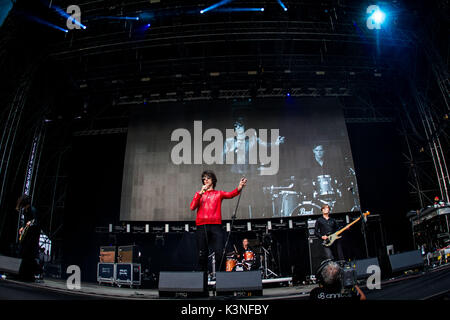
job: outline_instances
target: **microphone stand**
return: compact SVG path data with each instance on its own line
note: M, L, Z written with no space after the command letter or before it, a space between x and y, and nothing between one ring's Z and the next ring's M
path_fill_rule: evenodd
M368 246L366 232L366 220L365 222L366 217L362 212L362 210L360 210L361 223L361 227L364 239L365 244L366 256L368 259L369 257Z
M243 190L243 188L242 188L239 194L238 200L236 205L234 213L232 217L230 228L230 230L228 234L226 242L224 247L222 256L221 261L219 267L219 272L222 268L223 260L225 255L226 249L227 248L234 223L235 219L236 219L236 215L240 200Z
M359 209L361 221L361 230L363 234L365 246L366 256L366 258L369 258L369 254L368 247L366 231L366 215L365 217L360 207ZM358 207L356 202L355 193L354 187L353 186L348 189L351 192L353 196L354 206L352 209L356 208Z

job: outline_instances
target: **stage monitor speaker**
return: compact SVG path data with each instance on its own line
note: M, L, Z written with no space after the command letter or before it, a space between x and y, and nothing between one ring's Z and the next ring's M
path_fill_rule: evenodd
M351 266L355 267L357 279L364 279L369 277L372 273L367 273L367 268L372 265L377 265L375 266L380 267L379 263L378 258L374 257L376 258L369 258L360 260L356 260L351 262Z
M263 292L261 271L244 271L240 272L216 272L216 295L225 295L248 296L262 296Z
M16 275L19 274L20 265L22 260L18 258L11 257L0 255L0 271L5 273L12 274Z
M118 249L118 263L139 263L139 256L138 258L139 251L137 246L135 245L131 245L127 246L119 246Z
M309 259L310 271L310 275L315 275L317 270L322 262L323 261L327 259L322 244L322 240L317 238L318 237L309 237L308 239Z
M412 250L414 251L410 251L392 255L389 256L391 267L392 273L396 273L408 270L418 269L422 269L424 266L424 261L420 251L416 250Z
M100 251L99 262L102 263L115 263L116 251L116 247L114 246L102 246L100 247Z
M209 293L207 289L207 276L205 272L160 272L159 279L159 283L158 288L160 297L208 297Z

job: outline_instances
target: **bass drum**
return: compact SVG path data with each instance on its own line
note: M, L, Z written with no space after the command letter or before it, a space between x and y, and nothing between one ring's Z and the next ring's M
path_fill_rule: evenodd
M226 261L226 272L230 272L235 270L234 269L237 264L237 260L233 258L228 258Z
M302 203L295 208L293 212L293 216L316 215L321 214L321 206L320 206L316 204L311 201L303 201Z

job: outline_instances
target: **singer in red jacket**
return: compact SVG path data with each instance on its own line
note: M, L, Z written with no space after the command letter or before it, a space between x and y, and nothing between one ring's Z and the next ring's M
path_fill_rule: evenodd
M204 171L201 176L203 185L200 191L196 192L190 206L191 210L197 210L196 226L197 225L196 235L198 250L198 267L200 271L207 271L209 247L211 247L215 254L215 261L216 271L220 271L223 265L222 260L224 240L222 227L221 206L222 199L230 199L235 197L239 194L246 183L248 179L242 178L237 188L230 192L215 190L217 179L213 171Z

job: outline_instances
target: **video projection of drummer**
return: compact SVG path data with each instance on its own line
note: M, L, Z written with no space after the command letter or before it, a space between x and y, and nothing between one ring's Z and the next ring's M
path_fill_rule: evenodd
M231 191L236 188L241 177L245 176L249 180L242 194L237 213L237 219L251 219L281 217L290 217L321 214L320 207L329 203L332 213L359 211L360 207L356 176L342 108L335 97L307 98L290 98L284 100L199 102L145 105L133 108L129 124L123 178L120 219L126 221L193 221L196 213L189 210L189 205L196 191L201 190L201 172L213 169L218 179L216 190ZM222 219L231 219L236 206L236 199L222 201Z

